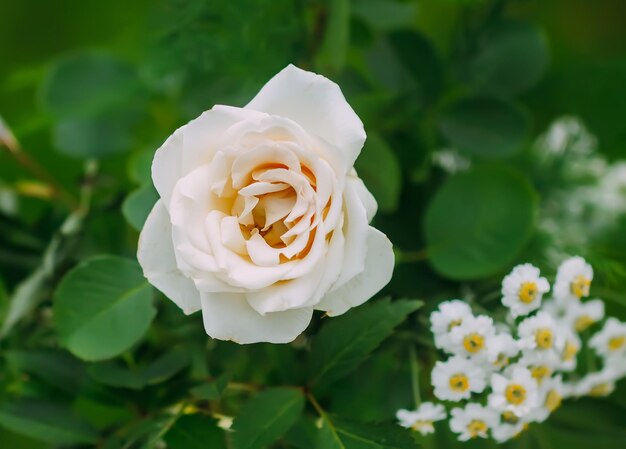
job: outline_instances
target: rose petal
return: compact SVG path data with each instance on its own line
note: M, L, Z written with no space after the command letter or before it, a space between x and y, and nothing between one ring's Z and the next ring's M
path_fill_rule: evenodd
M147 219L139 238L137 257L147 280L162 292L188 315L201 309L200 295L192 280L186 277L178 270L171 237L172 233L170 219L162 200L158 200Z
M324 258L320 259L314 269L308 274L288 281L275 284L256 292L247 292L246 297L248 302L258 313L263 314L316 305L339 275L342 267L344 238L342 232L335 232L328 245L328 250Z
M250 110L227 106L218 105L175 131L157 151L152 164L152 178L156 188L168 209L174 187L177 181L201 165L209 163L218 149L223 135L230 126L244 120L260 120L267 115Z
M361 202L365 208L367 216L368 223L370 223L375 215L378 207L377 202L374 197L371 193L367 188L361 179L357 175L355 170L354 175L350 174L347 178L346 183L351 185L354 189Z
M367 250L365 267L363 271L341 287L327 294L315 308L319 310L326 311L329 316L341 315L351 308L362 304L383 288L391 280L394 264L394 255L391 243L385 235L371 226L367 236Z
M361 150L366 137L362 122L347 102L338 85L324 77L289 65L270 80L245 108L289 118L296 122L310 133L322 138L343 152L347 166L352 166Z
M256 312L248 303L242 294L212 293L201 295L202 311L205 329L208 335L216 339L233 341L240 344L245 344L261 342L280 343L287 343L292 341L305 330L311 319L313 308L302 308L281 312L269 313L263 316Z

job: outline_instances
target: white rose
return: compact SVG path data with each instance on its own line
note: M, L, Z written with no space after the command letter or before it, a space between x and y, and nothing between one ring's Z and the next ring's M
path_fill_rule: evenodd
M386 236L368 225L376 211L377 203L352 168L366 137L362 123L345 99L337 85L324 77L290 65L270 80L245 108L218 105L176 131L155 154L152 169L153 180L160 197L146 221L139 240L138 258L147 279L188 314L202 310L206 332L214 338L244 343L265 342L282 343L292 341L308 326L315 308L335 317L366 301L387 284L391 277L394 263L392 245Z

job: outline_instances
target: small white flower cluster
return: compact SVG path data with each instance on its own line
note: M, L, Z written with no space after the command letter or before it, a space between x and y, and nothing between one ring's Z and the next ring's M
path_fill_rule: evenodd
M606 320L604 327L587 340L587 329L604 319L604 304L600 299L587 300L593 275L593 268L581 257L573 257L562 263L558 270L550 300L542 300L550 290L550 285L537 268L529 264L518 265L502 282L502 303L509 309L504 322L495 322L487 315L474 315L466 302L458 300L445 301L429 316L436 347L448 354L447 360L436 362L431 374L434 396L443 401L462 402L461 407L452 407L449 426L462 442L477 437L487 438L490 434L497 442L504 442L517 435L533 422L544 422L566 397L603 396L613 391L616 380L626 375L626 325L613 318ZM399 410L397 415L401 425L427 434L433 432L433 422L447 418L443 404L423 403L416 411ZM577 357L584 339L586 350L592 350L604 361L602 370L580 375L577 370Z

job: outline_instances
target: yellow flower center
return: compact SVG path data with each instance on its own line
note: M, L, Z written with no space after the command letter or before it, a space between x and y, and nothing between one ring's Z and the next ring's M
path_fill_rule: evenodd
M510 411L506 411L502 413L501 417L502 421L511 424L517 424L519 421L519 417L512 412Z
M493 364L496 367L501 368L508 365L509 361L509 359L505 354L501 353L499 353L496 360Z
M596 397L603 397L609 395L612 391L613 389L611 384L607 383L600 383L602 384L598 384L591 388L589 392L589 396Z
M535 338L538 349L546 350L552 348L553 344L553 334L551 330L547 328L543 328L537 330L535 334Z
M545 378L550 376L551 374L551 370L549 367L542 365L538 365L530 368L530 370L532 377L536 379L536 381L540 384Z
M485 340L483 336L477 333L473 333L466 336L463 340L463 344L466 351L473 354L478 352L483 349L485 344Z
M550 412L554 411L561 405L562 397L557 390L552 389L548 393L545 400L544 407Z
M562 355L562 359L567 362L572 361L576 356L578 352L578 346L574 343L571 341L567 341L564 348Z
M526 399L526 389L520 385L516 384L510 384L505 391L505 396L508 402L514 405L519 405L523 403Z
M610 339L609 338L608 345L608 349L611 351L616 351L621 349L626 343L626 336L622 335L621 336L617 336Z
M574 326L577 332L582 332L584 331L596 321L590 316L588 315L581 315L575 322Z
M585 297L589 295L590 286L591 284L591 280L582 275L578 275L571 284L571 291L576 297L580 298Z
M475 438L478 436L483 435L487 432L488 428L487 424L483 421L479 420L472 420L467 426L468 433L470 434L471 438Z
M537 285L535 282L524 282L521 286L518 295L520 301L526 304L530 304L535 300L539 293Z
M454 375L450 377L449 384L452 391L457 392L464 392L468 390L469 386L469 381L468 377L464 374L459 373Z
M420 431L420 433L423 429L425 431L430 432L434 431L433 422L431 421L421 420L419 420L412 424L411 429L415 431Z
M453 320L449 322L448 327L448 331L452 330L453 328L458 326L462 324L462 319L456 319L458 320Z

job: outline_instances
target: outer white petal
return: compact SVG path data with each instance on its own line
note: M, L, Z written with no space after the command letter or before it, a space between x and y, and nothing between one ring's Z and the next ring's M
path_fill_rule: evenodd
M347 102L338 85L324 77L289 65L271 79L245 108L264 112L289 118L297 123L310 133L320 137L342 151L346 161L346 166L351 167L360 152L366 137L362 122Z
M370 226L366 244L367 248L364 271L359 274L338 289L327 294L315 308L319 310L326 311L329 316L339 316L351 308L362 304L383 288L391 280L394 264L394 256L391 241L381 232Z
M152 181L168 209L172 193L177 181L199 166L210 162L218 149L222 136L227 129L234 124L244 120L259 120L266 115L249 110L235 107L217 105L197 118L175 131L156 152L152 164Z
M137 256L146 278L157 288L183 310L185 314L190 314L201 309L200 295L193 281L185 276L178 270L172 242L172 230L169 216L162 200L158 200L148 217L142 231L139 239Z
M368 223L370 223L377 212L378 206L377 202L374 197L371 193L367 188L361 179L357 177L356 172L354 172L354 175L350 174L347 178L346 184L351 185L354 189L357 195L365 208Z
M310 322L313 310L312 308L302 308L280 312L267 313L266 315L260 315L249 305L243 294L223 293L203 293L201 299L204 324L207 334L216 339L233 341L240 344L247 344L260 342L281 343L287 343L293 341L298 335L304 331Z

